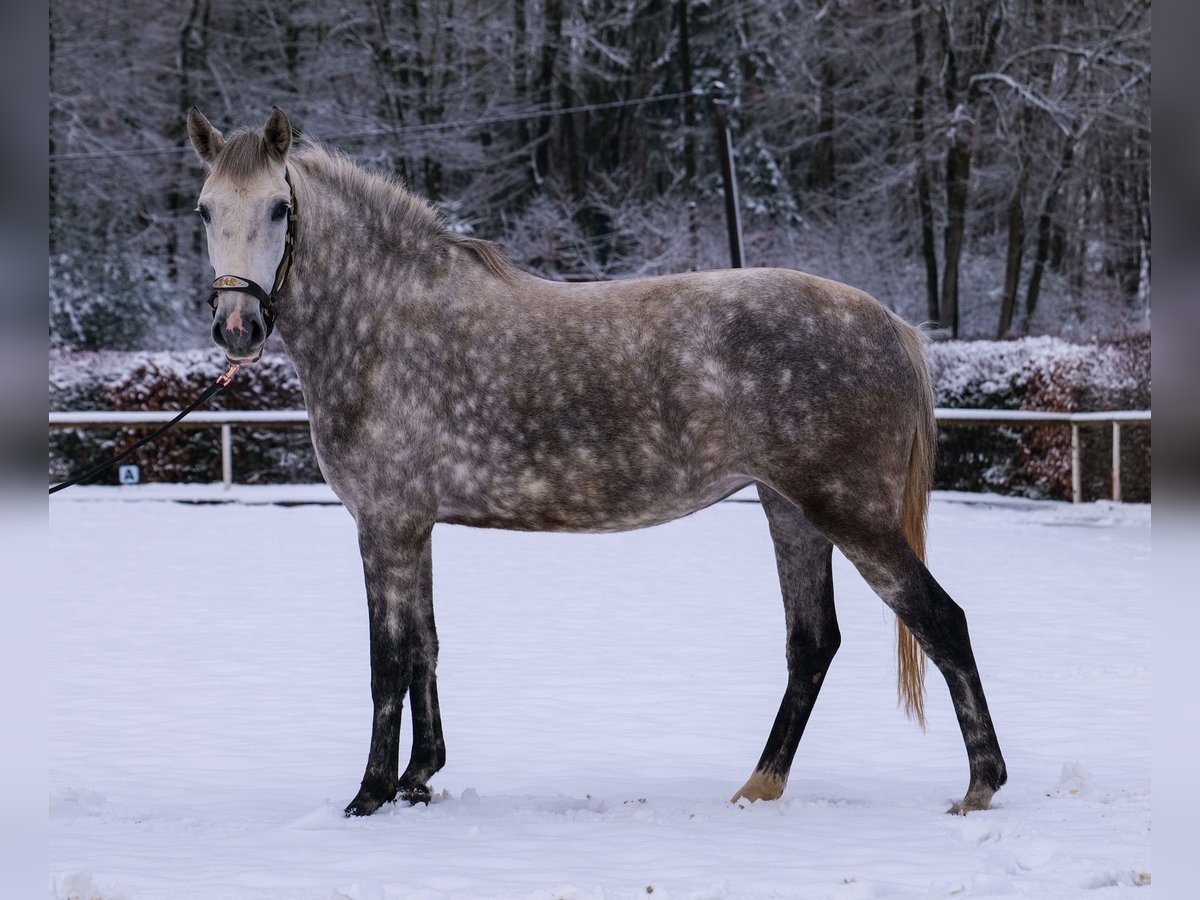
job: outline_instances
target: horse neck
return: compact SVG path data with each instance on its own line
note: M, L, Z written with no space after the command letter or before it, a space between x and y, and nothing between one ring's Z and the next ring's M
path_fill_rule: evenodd
M363 345L382 338L378 331L399 316L404 302L417 291L428 293L430 261L442 258L431 240L428 226L417 217L410 222L390 214L383 202L374 206L347 194L339 180L316 164L301 164L293 170L298 216L296 247L291 274L280 298L278 324L280 335L302 381L314 385L342 380L336 374ZM371 322L371 329L365 336L358 330L362 322Z

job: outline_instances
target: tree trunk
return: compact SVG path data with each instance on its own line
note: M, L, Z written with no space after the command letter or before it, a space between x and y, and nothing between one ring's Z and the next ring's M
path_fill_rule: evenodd
M826 60L821 64L818 98L818 112L816 158L816 188L821 191L828 191L832 186L835 178L834 163L834 72L831 64Z
M922 0L911 0L912 17L911 22L916 79L912 111L912 123L915 152L917 202L920 218L922 256L926 277L926 317L931 322L937 322L940 314L939 303L938 268L930 182L925 153L926 136L925 127L925 96L928 89L929 81L925 65L925 39L922 18Z
M288 5L286 12L287 17L284 32L284 57L291 85L297 85L299 78L299 70L300 50L299 46L300 34L300 27L296 24L299 4L297 0L293 0Z
M585 192L584 187L586 180L585 171L587 167L581 151L581 133L586 129L587 113L572 113L560 117L564 145L567 180L571 196L576 200L581 200ZM572 60L568 58L566 66L562 67L563 73L559 80L561 91L560 108L567 109L577 105ZM616 151L624 149L617 146Z
M997 338L1002 339L1007 335L1011 327L1015 308L1023 253L1024 231L1023 199L1026 177L1023 171L1010 199L1006 215L1007 233L1007 246L1005 276Z
M527 106L529 75L529 46L527 17L525 0L513 0L513 41L514 51L512 57L513 87L514 106L518 109L525 110ZM517 143L518 148L529 148L532 140L532 133L529 120L522 118L515 123ZM537 175L536 168L530 173L530 184L536 184ZM531 154L530 161L536 167L536 157Z
M538 103L541 110L550 111L554 96L554 86L557 55L561 44L563 16L562 0L545 0L545 33L543 39L539 79ZM553 120L549 115L539 121L538 134L539 141L536 152L536 177L539 182L543 181L549 176L551 169L551 155L550 138Z
M404 106L400 95L406 96L409 82L409 70L396 56L392 49L391 26L391 0L372 0L375 16L375 25L378 31L378 41L372 42L368 39L378 79L379 89L379 112L386 126L392 128L400 128L404 121ZM401 152L391 159L397 175L406 183L410 182L408 161Z
M198 99L191 83L191 73L203 69L207 64L207 33L211 8L209 0L192 0L190 8L180 28L177 59L177 104L175 122L168 124L166 133L178 136L181 142L184 138L184 114ZM180 177L173 180L166 199L166 206L172 219L170 227L166 229L164 252L168 278L176 283L180 275L179 269L180 247L179 234L181 226L179 214L189 206L190 196L183 193L177 186L189 184L188 162L181 160ZM202 252L200 230L192 225L192 256Z
M947 154L946 169L947 221L944 236L944 266L939 321L943 327L949 327L953 338L957 338L959 334L959 268L965 240L966 216L971 158L969 126L964 120L955 124L955 136Z
M950 145L946 159L946 194L947 220L945 235L940 320L944 327L948 322L953 337L959 337L959 272L965 241L970 172L972 163L974 130L974 108L980 94L980 87L967 76L960 84L958 54L951 31L948 11L943 4L939 26L945 59L943 84L948 107L951 111ZM981 3L976 7L976 33L963 38L965 47L981 46L970 70L983 73L989 70L995 57L1000 33L1006 11L1002 4L995 8L996 18L989 20L993 4Z
M1052 177L1045 193L1037 224L1035 253L1027 291L1023 329L1027 333L1038 303L1043 275L1050 256L1054 213L1061 184L1072 162L1074 153L1074 140L1068 139L1066 143L1057 169Z
M693 75L690 45L689 0L677 0L676 7L680 47L681 89L688 94L683 98L684 142L683 147L685 180L688 193L693 193L695 189L696 163L695 152L695 117L694 102L691 93L693 89Z
M55 104L51 102L49 112L48 149L50 162L48 172L49 203L48 208L48 219L49 225L48 246L51 259L57 256L61 233L57 224L58 214L58 182L57 167L53 159L56 152ZM48 79L50 95L52 102L56 91L56 52L54 3L49 5L49 64Z
M437 124L443 117L442 99L443 83L453 72L454 30L454 3L450 0L445 4L446 10L445 20L441 19L442 4L433 4L433 18L429 24L430 46L427 64L428 76L421 100L422 124ZM424 160L424 192L427 199L437 201L442 199L444 188L442 163L437 155L427 153Z

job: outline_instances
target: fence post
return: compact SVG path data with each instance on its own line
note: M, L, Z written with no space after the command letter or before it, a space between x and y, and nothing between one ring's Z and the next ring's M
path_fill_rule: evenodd
M1073 503L1082 503L1081 453L1080 440L1080 427L1078 423L1071 422L1071 463L1072 497Z
M1112 423L1112 498L1114 502L1122 502L1121 476L1121 427L1119 422L1115 420Z
M232 426L227 423L221 425L222 477L223 489L228 490L232 488L232 441L231 436Z

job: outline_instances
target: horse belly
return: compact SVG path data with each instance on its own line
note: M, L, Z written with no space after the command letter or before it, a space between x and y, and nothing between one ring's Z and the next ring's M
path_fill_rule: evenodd
M447 497L439 504L438 521L453 524L527 531L551 531L592 533L626 531L665 523L705 508L752 482L745 475L724 475L686 484L665 477L621 483L587 479L553 479L531 473L510 481L493 482L467 496L460 493Z

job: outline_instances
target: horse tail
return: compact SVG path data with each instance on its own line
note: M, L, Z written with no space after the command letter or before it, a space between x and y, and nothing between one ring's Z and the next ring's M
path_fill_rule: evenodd
M901 512L901 526L908 543L919 560L925 562L928 505L936 459L937 429L934 414L934 396L924 348L926 338L922 331L893 314L890 318L899 341L909 361L916 379L917 424L911 447ZM927 662L926 655L906 625L897 617L897 654L898 662L897 685L898 700L906 715L923 729L925 725L924 704L924 682Z

